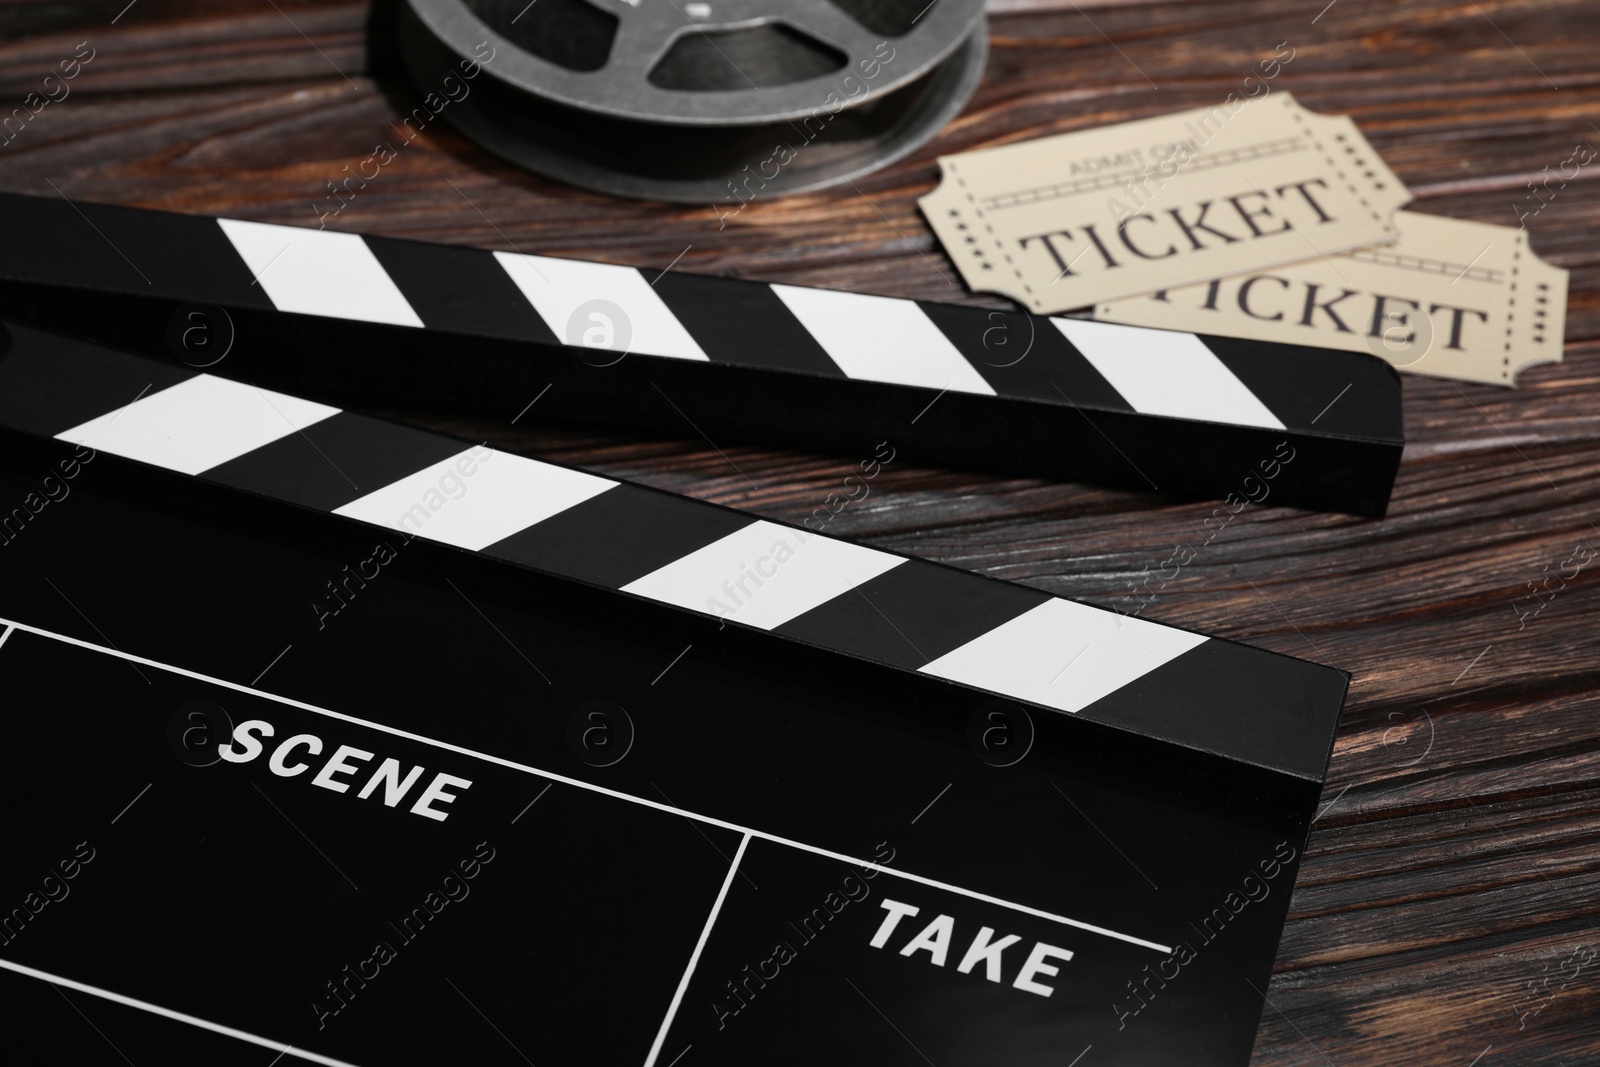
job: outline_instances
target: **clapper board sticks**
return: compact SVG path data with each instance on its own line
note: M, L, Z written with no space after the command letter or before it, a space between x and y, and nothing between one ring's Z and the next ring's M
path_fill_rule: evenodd
M147 352L187 344L208 359L226 347L231 372L254 381L338 401L354 398L471 405L513 419L537 395L540 414L699 433L717 442L744 440L860 453L890 436L912 461L1081 480L1189 496L1251 500L1380 516L1387 506L1403 443L1398 376L1380 359L1359 354L579 261L3 194L9 234L0 252L0 291L12 317L71 323L74 332ZM1296 458L1267 489L1261 468L1290 451Z
M12 1008L9 1041L44 1042L74 1062L235 1061L244 1045L318 1063L812 1064L828 1060L918 1063L923 1049L952 1067L1067 1062L1091 1045L1097 1063L1245 1064L1343 696L1344 674L663 493L353 414L281 392L13 324L0 366L0 665L8 711L0 791L15 812L0 889L0 994Z

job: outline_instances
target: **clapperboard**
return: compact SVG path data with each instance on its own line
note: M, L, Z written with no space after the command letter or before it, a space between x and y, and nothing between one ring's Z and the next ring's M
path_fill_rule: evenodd
M512 418L536 395L542 416L593 420L862 455L886 436L913 462L1087 481L1190 497L1261 500L1261 469L1283 446L1297 457L1271 487L1272 503L1380 516L1387 506L1403 444L1400 381L1385 361L1363 354L695 275L225 219L206 218L0 194L10 230L0 254L0 290L12 318L73 322L81 334L143 351L184 343L226 356L237 373L261 384L351 402L459 403Z
M11 813L0 903L0 993L8 1006L7 1041L69 1062L498 1063L642 1065L874 1063L961 1065L1246 1064L1347 682L1344 673L665 493L353 413L236 378L228 359L209 372L11 323L0 368L0 666L8 716L0 790Z

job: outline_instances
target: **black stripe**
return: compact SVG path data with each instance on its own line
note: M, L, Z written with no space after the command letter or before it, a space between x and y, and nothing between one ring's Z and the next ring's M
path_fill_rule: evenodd
M880 662L915 670L1050 599L1048 593L917 560L910 560L776 628L775 633Z
M559 341L490 251L468 248L366 236L365 242L427 328L474 335L482 335L551 344Z
M347 412L342 412L204 472L206 479L328 512L468 448L459 440Z
M269 310L272 305L215 219L0 193L0 216L6 220L5 240L0 243L0 277L27 282L111 290L143 296Z
M110 350L74 339L9 323L10 349L0 361L0 424L50 437L193 377L196 372Z
M1399 373L1379 357L1337 350L1200 335L1201 340L1289 429L1390 441L1403 439Z
M1214 638L1206 641L1078 712L1083 717L1319 781L1325 774L1348 678L1342 671Z
M1133 412L1132 407L1047 318L1020 313L982 310L955 305L919 302L919 306L1001 397L1073 404L1078 407Z
M619 485L485 548L483 553L610 588L619 588L756 521L755 517L665 493L625 484Z
M771 369L803 372L843 378L843 372L768 285L722 278L654 271L640 271L712 361Z

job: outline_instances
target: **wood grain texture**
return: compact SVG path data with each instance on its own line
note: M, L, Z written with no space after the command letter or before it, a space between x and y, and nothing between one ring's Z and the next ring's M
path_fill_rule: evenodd
M1208 542L1199 525L1211 506L1083 486L891 465L831 529L845 535L1114 607L1181 542L1200 549L1143 614L1346 668L1355 676L1326 791L1285 933L1254 1059L1262 1067L1600 1063L1600 717L1594 692L1600 681L1600 563L1527 599L1583 542L1600 548L1600 169L1588 166L1527 222L1536 252L1573 272L1566 362L1527 371L1515 392L1413 377L1406 382L1408 444L1389 517L1374 521L1264 507L1248 509ZM1276 83L1316 111L1350 114L1415 194L1417 210L1514 226L1529 183L1583 142L1600 143L1600 25L1590 0L1132 2L1096 5L1004 0L991 19L992 52L983 86L964 114L914 157L844 189L748 207L720 227L714 209L624 202L555 185L507 167L436 123L328 224L343 229L606 260L686 270L985 305L996 301L966 293L918 214L914 199L936 183L936 155L1217 103L1283 41L1296 51ZM314 226L325 185L389 138L416 94L368 57L365 3L142 1L110 1L0 4L0 103L19 99L82 40L97 50L65 101L50 106L0 152L0 189ZM402 417L784 519L801 519L838 485L856 459L705 442L687 425L676 439L584 427L498 428L481 414L426 409ZM530 398L507 398L503 423Z

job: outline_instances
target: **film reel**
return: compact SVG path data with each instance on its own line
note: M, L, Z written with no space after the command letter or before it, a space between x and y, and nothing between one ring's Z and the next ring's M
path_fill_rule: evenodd
M965 105L980 79L988 46L979 0L535 0L408 0L401 8L400 45L411 75L425 92L493 48L469 94L443 108L442 115L470 138L515 164L571 184L627 197L730 205L842 183L897 160L924 143Z

